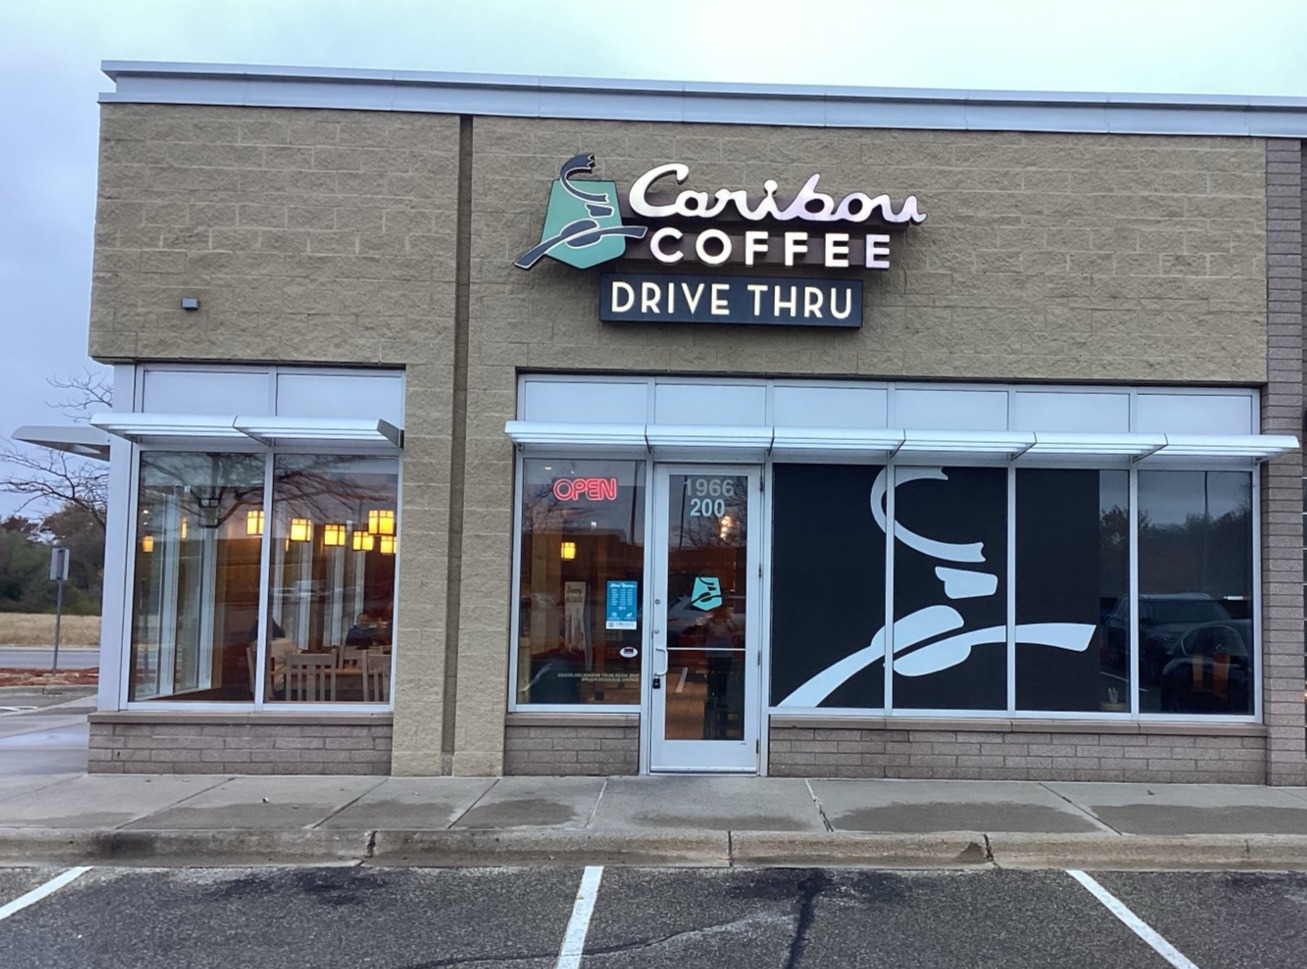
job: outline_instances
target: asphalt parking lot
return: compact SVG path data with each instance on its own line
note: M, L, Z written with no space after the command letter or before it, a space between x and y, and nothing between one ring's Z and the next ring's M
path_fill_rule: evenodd
M577 868L447 869L320 867L170 870L95 868L16 912L12 903L60 873L55 869L0 869L0 963L5 969L281 966L431 969L448 966L716 967L720 969L823 967L1186 967L1209 969L1302 965L1307 947L1307 875L1251 872L1159 873L1089 873L1094 880L1173 948L1173 958L1159 953L1067 872L780 869L587 869L598 890L576 903L585 874ZM579 960L563 952L568 937L581 954Z

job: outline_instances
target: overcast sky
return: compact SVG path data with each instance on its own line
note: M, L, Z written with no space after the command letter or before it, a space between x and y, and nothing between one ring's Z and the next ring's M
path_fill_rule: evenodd
M0 0L0 332L5 337L0 363L0 436L25 423L52 423L61 417L46 405L60 398L44 379L78 373L94 364L85 356L96 173L97 95L112 86L99 70L101 60L125 59L834 85L1119 92L1255 94L1307 97L1307 0L1249 0L1235 5L1211 0L893 0L806 0L800 3L761 0L591 4L508 0ZM0 516L13 510L18 502L0 494Z

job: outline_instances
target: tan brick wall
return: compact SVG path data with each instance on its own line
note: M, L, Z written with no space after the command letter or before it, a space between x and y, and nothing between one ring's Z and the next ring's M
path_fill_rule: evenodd
M390 715L299 718L251 715L228 717L210 715L113 713L91 715L87 771L97 773L344 774L390 774L391 768L392 725Z
M459 118L398 113L113 104L104 106L90 348L98 359L228 360L403 365L408 378L397 648L395 772L493 774L503 770L511 576L512 452L502 425L514 415L516 376L522 368L1011 380L1263 383L1267 376L1266 146L1261 140L957 132L858 131L479 118L472 125L471 234L469 242L466 492L461 521L462 575L450 577L449 481L456 293ZM826 191L916 194L929 219L894 242L893 270L866 276L866 323L860 332L600 325L595 276L546 262L528 274L512 268L512 259L538 239L548 187L562 159L582 149L597 152L600 174L626 185L651 165L674 159L691 165L694 188L757 188L769 177L791 192L816 170ZM445 756L446 606L452 590L459 596L453 757ZM199 313L179 311L182 295L201 297Z
M309 110L123 104L103 106L90 351L98 359L252 360L389 364L434 363L445 361L454 294L454 204L457 192L458 119L445 116ZM200 296L201 310L186 315L177 306L181 295Z
M457 117L397 113L120 104L103 106L90 352L103 361L142 359L404 366L406 370L406 426L400 583L396 619L396 773L440 773L450 460L459 126ZM181 296L199 296L200 311L186 314L178 306Z
M1307 777L1304 742L1304 709L1302 685L1304 675L1303 598L1303 454L1299 449L1263 465L1261 498L1263 718L1268 728L1267 782L1278 785L1301 785ZM1271 380L1262 397L1262 428L1267 433L1302 435L1304 395L1303 340L1305 323L1303 294L1302 147L1297 141L1269 141L1267 148L1267 299L1268 367Z
M1265 141L1239 139L956 132L856 131L477 118L474 131L466 535L461 606L456 773L496 773L502 768L502 699L506 677L507 603L511 602L512 450L502 425L514 416L517 373L534 369L1022 380L1263 383L1267 375L1266 306ZM689 164L694 188L741 187L757 190L768 177L794 192L816 170L826 191L917 194L928 221L896 239L892 270L866 276L865 326L857 332L600 324L595 276L546 261L526 274L511 261L538 240L550 181L562 160L579 151L596 152L599 175L625 186L654 164L674 160Z
M869 721L866 726L809 720L772 720L768 772L772 776L1156 782L1266 783L1266 731L1256 725L1199 727L1137 724L980 722L891 725Z
M505 747L503 773L507 775L578 775L601 776L637 774L639 767L639 725L637 716L599 716L588 718L520 714L510 716L505 727Z
M956 379L1262 382L1265 378L1265 142L1255 139L958 132L862 131L478 118L475 125L473 287L483 298L471 335L487 366L888 376ZM746 188L757 194L768 177L792 193L817 171L825 191L916 194L928 219L892 242L891 271L866 273L866 321L861 331L837 332L767 328L604 325L597 322L595 276L546 260L527 274L512 267L512 259L538 239L550 180L570 153L594 150L599 174L624 188L652 165L675 159L691 167L686 189Z

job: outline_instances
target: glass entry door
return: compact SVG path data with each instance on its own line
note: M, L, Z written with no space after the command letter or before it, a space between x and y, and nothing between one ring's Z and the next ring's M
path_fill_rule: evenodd
M649 770L654 771L700 771L757 772L759 762L760 707L758 702L760 616L757 523L760 504L760 471L755 467L658 467L655 480L652 664L648 684Z

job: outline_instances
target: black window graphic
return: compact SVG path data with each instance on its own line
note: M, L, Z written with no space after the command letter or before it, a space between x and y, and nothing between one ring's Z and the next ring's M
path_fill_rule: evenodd
M903 468L897 470L895 481L894 683L893 704L899 709L950 709L1001 710L1007 708L1006 659L1006 468Z
M1251 715L1254 711L1252 476L1246 472L1138 471L1138 512L1130 508L1129 470L974 467L854 467L780 465L775 469L773 553L771 702L775 707L1129 714L1136 692L1140 713ZM886 540L894 535L893 628L885 630ZM1130 527L1132 515L1139 520L1139 595L1130 595ZM1015 487L1014 548L1008 553L1008 486ZM893 688L888 704L884 689L886 656L892 657ZM1013 614L1007 611L1009 558L1014 567ZM1140 642L1137 669L1131 665L1131 633Z
M884 705L883 645L881 635L885 614L885 534L871 513L870 498L881 467L781 464L774 470L771 703L780 704L806 683L833 670L850 669L850 673L819 699L820 706L877 709ZM790 704L816 706L817 701Z
M1022 469L1016 472L1015 603L1017 625L1075 622L1095 629L1088 650L1050 649L1018 639L1016 650L1016 709L1029 711L1124 712L1130 709L1129 629L1113 616L1128 615L1129 577L1129 509L1128 472L1121 470Z

